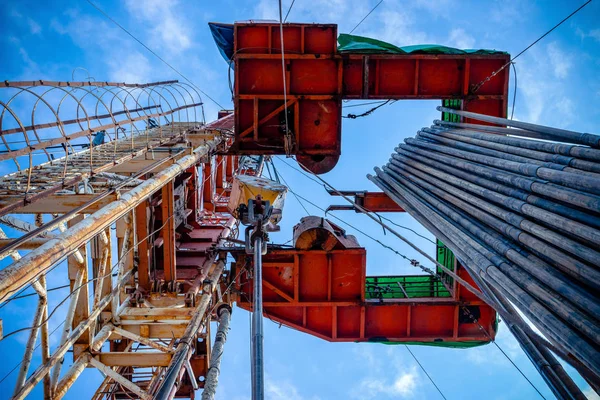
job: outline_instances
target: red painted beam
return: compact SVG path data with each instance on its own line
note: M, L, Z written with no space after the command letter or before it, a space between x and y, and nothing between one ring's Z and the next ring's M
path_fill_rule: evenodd
M354 197L354 203L357 205L362 207L371 212L404 212L405 210L399 206L386 194L382 192L368 192L364 191L360 192L348 191L343 191L341 194ZM332 205L327 208L327 211L340 210L354 210L358 213L362 212L360 209L352 205ZM330 195L334 196L338 195L338 192L328 191Z
M488 342L494 335L495 310L465 291L456 290L452 297L426 297L403 299L367 299L365 293L366 251L360 248L326 251L318 250L274 250L263 256L264 304L265 316L301 331L334 342L355 341L359 342L376 341L407 342L462 342L475 341ZM252 279L236 284L241 293L237 305L251 311L252 304ZM478 321L490 335L490 338L473 322L461 317L462 306L473 307L479 314ZM241 255L237 265L244 265L246 255ZM472 282L465 271L461 269L461 276Z
M509 69L505 68L475 92L474 87L510 60L510 56L503 54L484 55L470 54L447 55L410 54L406 55L384 54L353 54L337 52L337 25L286 24L283 31L285 47L285 89L281 57L279 25L275 23L238 23L234 25L235 47L235 81L234 94L235 116L235 140L230 150L232 154L285 154L284 138L286 131L284 109L287 109L288 132L294 137L294 148L290 150L307 167L317 173L325 173L334 167L341 153L341 131L342 99L461 99L465 110L506 117ZM287 98L287 108L284 104L284 90Z

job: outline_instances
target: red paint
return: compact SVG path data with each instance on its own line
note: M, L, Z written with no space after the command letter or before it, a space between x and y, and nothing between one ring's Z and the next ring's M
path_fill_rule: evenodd
M285 24L284 28L286 86L285 91L288 102L288 130L295 138L295 147L290 152L298 155L308 169L316 173L325 173L334 167L341 153L341 99L465 99L464 109L502 117L506 117L509 69L505 69L480 88L476 94L472 92L474 86L508 61L510 55L402 55L380 54L376 55L337 53L337 26L330 24ZM236 154L285 154L284 143L285 126L283 77L279 23L238 23L234 25L235 48L235 78L234 91L236 139L229 152Z

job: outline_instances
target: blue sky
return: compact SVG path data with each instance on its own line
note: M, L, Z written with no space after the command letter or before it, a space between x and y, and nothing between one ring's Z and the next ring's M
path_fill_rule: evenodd
M0 78L8 80L70 80L74 67L85 67L97 81L146 82L179 78L174 73L84 1L24 0L0 3ZM265 321L265 357L267 398L288 400L396 398L409 399L436 399L441 398L403 346L330 343ZM409 2L385 0L354 33L401 45L433 43L463 48L492 48L516 54L569 13L582 1L483 1L421 0ZM595 1L517 60L518 82L515 118L579 131L596 132L600 117L600 22L600 3ZM97 1L103 9L225 107L232 105L227 80L227 67L214 45L207 25L209 21L228 22L251 19L278 18L278 3L274 0L246 1L223 0L210 2L159 0ZM364 176L386 162L395 145L439 117L436 101L402 101L382 108L368 118L343 121L342 157L335 169L324 177L339 189L375 189ZM412 349L448 399L528 399L540 398L497 349L491 345L469 350L416 347ZM248 313L236 308L224 355L218 399L246 399L250 398L249 339ZM297 0L288 19L295 22L338 23L340 33L349 32L378 1L350 0ZM417 273L407 262L358 233L358 241L367 248L369 275ZM548 399L553 397L506 327L501 323L497 342ZM323 189L278 160L275 165L293 189L323 207L343 200L328 197ZM423 261L419 255L388 235L365 216L340 211L337 215L411 257ZM6 331L30 324L35 301L29 299L9 304L0 310ZM274 242L283 243L291 239L292 227L305 213L293 196L288 196L281 233L271 235ZM1 377L20 360L25 335L0 342ZM66 398L88 398L101 378L94 370L87 370ZM392 219L427 234L409 215L398 214ZM0 385L0 398L8 397L16 377L15 373ZM407 231L407 236L433 254L433 245ZM215 119L218 107L205 98L207 119ZM51 283L62 284L66 276L50 276ZM323 212L305 205L314 216ZM86 74L78 70L76 79L86 79ZM51 328L61 321L59 313ZM39 389L31 397L40 397ZM284 1L285 11L291 1Z

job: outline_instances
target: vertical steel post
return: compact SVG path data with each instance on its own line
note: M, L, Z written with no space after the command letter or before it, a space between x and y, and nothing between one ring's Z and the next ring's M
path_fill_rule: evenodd
M263 306L262 283L262 243L263 239L261 235L257 235L254 241L254 275L253 298L252 331L252 393L252 400L264 400L264 373L263 350L263 322L262 318Z
M230 322L231 316L229 307L222 306L218 313L220 317L219 322L219 326L215 338L215 342L211 353L210 366L208 370L204 390L202 394L202 400L213 400L215 396L218 383L221 362Z
M33 328L30 332L26 347L25 353L23 357L22 364L19 370L19 374L15 385L14 394L19 392L26 380L29 369L35 348L35 344L37 340L39 329L43 321L47 303L46 296L39 296L38 304L33 321Z

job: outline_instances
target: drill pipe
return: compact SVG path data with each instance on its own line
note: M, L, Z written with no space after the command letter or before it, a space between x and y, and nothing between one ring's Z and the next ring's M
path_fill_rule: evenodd
M528 220L516 213L512 213L449 185L437 181L435 186L421 179L414 177L419 180L419 185L424 187L431 192L451 203L508 237L529 247L534 250L539 250L557 257L556 261L563 269L567 273L587 284L600 286L600 271L591 266L600 264L600 253L560 234L552 230ZM397 172L401 168L408 173L422 177L427 175L409 167L393 163L388 167ZM575 260L567 254L554 248L550 244L588 261L590 265ZM595 282L588 282L587 279L595 279Z
M598 354L597 350L568 325L560 319L503 273L498 268L495 264L501 265L505 269L512 267L492 252L482 246L466 233L452 223L449 219L438 213L436 208L412 194L413 192L382 171L378 170L378 177L388 183L401 196L414 205L421 208L431 221L433 226L447 230L446 237L460 238L462 241L460 245L450 247L453 251L459 248L474 260L474 264L478 267L477 273L485 280L495 287L501 288L503 295L508 297L520 304L524 312L542 331L547 337L555 339L566 338L558 341L567 351L565 352L574 354L577 359L594 366L594 370L598 370ZM494 262L484 256L472 246L477 246L481 251L490 253L490 257Z
M522 149L518 147L475 139L465 136L455 135L445 130L441 130L429 128L423 128L418 132L417 137L447 145L463 150L517 162L524 163L528 163L562 171L585 174L593 178L599 178L600 176L593 171L595 169L600 170L600 165L587 161L580 165L592 170L585 170L569 166L574 159L573 157L569 157L526 149Z
M569 150L578 146L570 145L571 149L567 150L567 156L553 150L558 144L547 143L543 142L536 142L529 140L467 130L441 128L437 125L430 128L424 128L423 131L436 134L456 140L510 153L548 162L553 162L578 169L594 172L600 172L600 165L592 161L587 160L583 160L569 154Z
M396 148L397 154L392 155L393 158L404 156L419 163L416 165L424 165L435 168L437 170L446 172L451 175L473 183L504 195L518 199L576 221L588 224L596 228L600 228L600 218L591 214L532 194L527 191L504 184L496 182L491 179L453 167L422 155L418 155L399 147Z
M497 168L503 170L533 178L537 178L573 189L595 194L600 194L600 178L593 176L562 171L533 164L525 163L502 159L492 156L475 153L451 147L436 144L422 140L423 139L407 138L406 143L438 152L462 159Z
M564 143L533 141L526 139L527 135L522 134L534 133L527 131L487 125L481 125L475 124L450 122L434 120L435 127L444 127L461 128L452 131L461 135L478 137L480 134L485 136L479 138L496 142L515 145L525 148L544 151L552 153L581 158L596 161L600 161L600 150L573 144Z
M600 327L581 312L571 306L568 302L564 302L561 296L552 292L549 288L544 285L540 285L537 280L499 255L494 250L490 250L485 244L476 243L476 238L472 233L463 231L466 235L466 240L469 245L480 250L477 250L487 258L504 274L537 298L551 310L565 320L575 326L583 333L589 337L594 341L597 340L597 332L600 331ZM453 219L456 223L467 225L469 221L468 217L462 216L452 210L451 208L440 201L434 196L427 193L409 181L407 177L399 175L385 168L383 172L420 197L437 210L444 219Z
M399 148L405 151L412 153L418 158L422 156L435 159L439 163L445 164L491 180L499 182L510 186L514 186L525 191L535 193L591 211L595 213L600 209L600 197L590 194L555 185L544 180L528 177L496 168L482 165L477 163L463 160L459 158L444 155L440 153L428 151L426 143L425 148L409 144L400 144ZM407 143L411 140L407 138Z
M508 126L549 135L567 142L576 143L587 145L594 147L600 147L600 136L594 134L577 132L545 126L519 121L513 120L465 111L452 109L444 107L438 106L437 110L469 118L504 126Z
M578 287L575 287L569 279L565 275L542 260L531 254L525 252L511 241L507 240L500 234L494 231L486 230L483 226L472 223L471 228L467 228L474 235L508 259L518 265L538 279L567 298L583 310L596 318L600 318L600 305L595 297L588 292Z
M367 175L370 180L425 227L433 233L449 247L457 249L455 253L463 266L468 270L470 275L485 294L482 299L495 308L506 322L514 326L518 326L538 348L549 349L562 358L567 361L590 382L600 380L600 376L597 375L585 365L570 355L569 351L563 348L561 343L554 344L539 336L530 326L522 320L518 314L514 315L509 314L503 307L496 303L497 293L488 293L489 286L476 274L477 268L473 268L473 262L462 250L465 244L460 240L460 236L453 236L451 240L439 228L440 225L435 225L427 219L431 214L431 209L418 204L414 207L403 198L389 185L377 176ZM487 296L494 296L494 300Z

